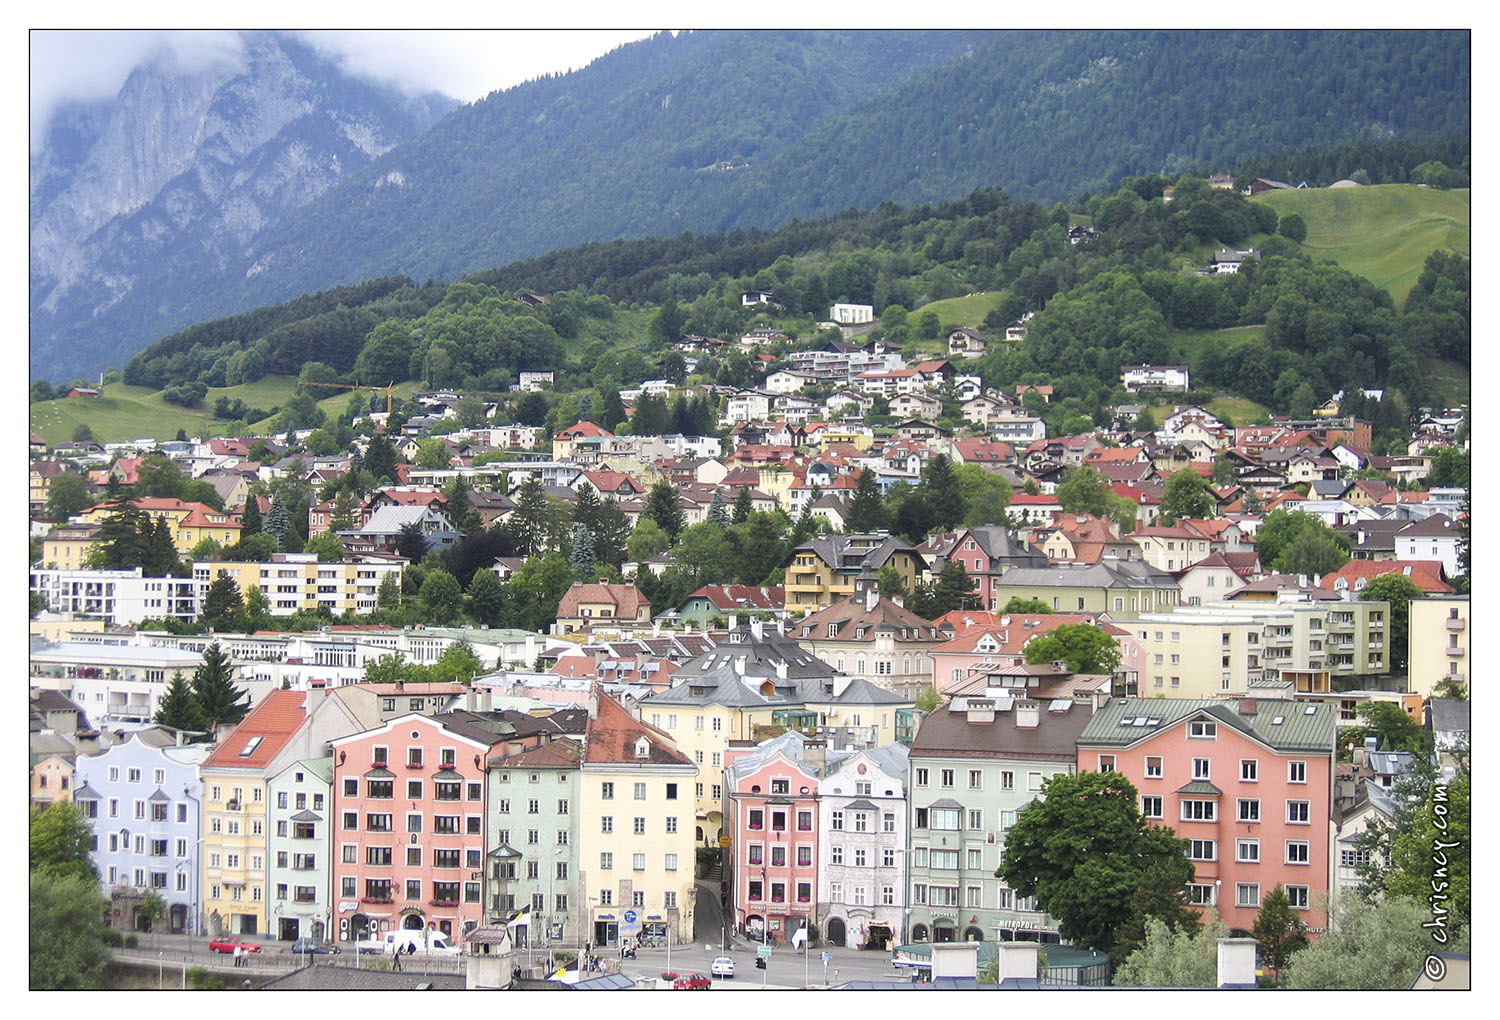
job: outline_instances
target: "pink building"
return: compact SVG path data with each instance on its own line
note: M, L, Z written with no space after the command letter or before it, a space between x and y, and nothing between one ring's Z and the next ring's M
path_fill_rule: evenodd
M747 741L730 741L724 774L727 803L725 832L732 833L733 911L737 926L744 931L767 931L771 941L783 945L805 920L815 921L818 883L818 785L825 768L826 744L806 738L796 731L789 732L753 746Z
M1201 700L1159 699L1117 699L1098 710L1078 739L1078 771L1120 771L1138 788L1143 816L1174 829L1178 838L1187 839L1196 874L1190 890L1192 902L1203 907L1214 904L1230 929L1250 931L1266 895L1281 884L1311 930L1320 933L1327 921L1318 905L1327 888L1335 720L1330 705L1278 700Z
M475 725L466 712L432 717L412 713L397 717L379 727L332 741L334 768L333 888L335 892L338 942L352 942L391 929L436 929L456 941L481 921L485 846L484 825L487 774L483 764L493 748L505 740Z
M933 681L939 693L944 693L967 678L970 668L983 665L1010 666L1025 664L1025 646L1036 638L1044 636L1059 626L1096 622L1098 616L1091 614L1016 614L997 617L997 625L975 627L962 631L957 637L932 647L928 653L933 661Z

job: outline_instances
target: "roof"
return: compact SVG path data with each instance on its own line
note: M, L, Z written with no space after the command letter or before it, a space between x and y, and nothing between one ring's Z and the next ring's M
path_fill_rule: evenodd
M1407 577L1426 594L1447 594L1453 592L1453 588L1441 579L1442 565L1439 561L1425 560L1350 560L1335 572L1321 576L1320 587L1325 590L1336 590L1337 582L1341 580L1357 591L1370 581L1388 574L1397 574Z
M234 730L202 764L201 768L224 768L263 769L288 743L307 717L304 708L306 692L273 690L254 706ZM249 745L258 739L252 750ZM250 754L241 754L249 748Z
M1428 704L1430 715L1430 727L1434 732L1455 731L1466 731L1470 729L1470 705L1468 700L1432 698Z
M402 971L374 970L338 963L319 962L301 967L287 975L275 978L260 986L267 989L284 990L360 990L369 991L429 989L434 990L460 990L466 987L466 974L425 973L420 970L421 964L414 958Z
M912 757L957 755L963 756L1011 757L1064 760L1076 760L1076 742L1094 714L1093 706L1085 702L1073 703L1066 712L1040 711L1037 726L1029 728L1016 726L1016 710L997 707L992 723L969 723L966 711L953 707L961 702L956 699L925 716L912 742L910 753Z
M581 604L609 603L617 609L614 619L632 620L636 618L643 607L649 611L650 603L634 584L616 584L575 582L564 595L557 608L557 617L575 617ZM590 617L591 621L602 619L606 622L611 622L609 618Z
M1333 755L1335 731L1334 706L1318 702L1199 699L1113 699L1095 712L1094 717L1078 738L1079 747L1127 747L1193 718L1205 718L1225 725L1281 753L1302 752Z
M596 685L590 699L597 704L597 709L589 721L585 739L586 751L584 760L588 764L605 764L622 763L693 766L692 760L676 748L670 736L661 730L633 717L622 705ZM636 745L643 736L650 743L646 757L637 756Z
M578 741L567 739L549 740L536 747L505 757L491 758L488 763L490 767L496 767L572 769L578 767L583 757L583 747Z

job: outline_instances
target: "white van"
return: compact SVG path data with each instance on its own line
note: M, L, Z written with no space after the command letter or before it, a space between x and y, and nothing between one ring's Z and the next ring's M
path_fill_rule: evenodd
M379 953L385 955L393 955L398 951L404 955L437 956L458 956L461 951L457 946L450 943L447 936L440 932L429 929L397 929L380 933L377 937L358 941L355 950L362 954Z

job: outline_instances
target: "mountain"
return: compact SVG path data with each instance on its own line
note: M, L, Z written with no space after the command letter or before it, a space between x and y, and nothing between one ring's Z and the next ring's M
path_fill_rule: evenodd
M33 318L33 373L57 376L65 365L113 365L172 329L313 291L383 276L452 279L580 242L776 226L857 206L938 201L997 184L1015 197L1055 203L1141 173L1226 169L1245 156L1297 147L1389 138L1468 135L1469 39L1462 32L1044 32L704 32L661 35L619 48L578 72L541 78L457 109L436 124L350 171L314 200L214 248L193 285L129 293L101 312L57 309L46 322ZM115 277L96 273L92 286L103 295Z
M239 53L224 55L205 66L184 67L164 59L135 70L112 101L70 104L59 109L31 163L31 298L33 375L69 377L123 362L142 345L182 321L177 310L196 292L222 290L226 273L237 273L247 244L268 225L281 221L338 183L342 177L431 125L457 102L435 94L413 97L348 76L296 38L274 33L246 33Z

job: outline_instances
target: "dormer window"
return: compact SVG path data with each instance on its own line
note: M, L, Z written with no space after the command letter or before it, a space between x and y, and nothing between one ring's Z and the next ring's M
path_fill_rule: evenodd
M641 737L635 744L635 756L638 758L647 758L650 754L650 743L647 738Z

